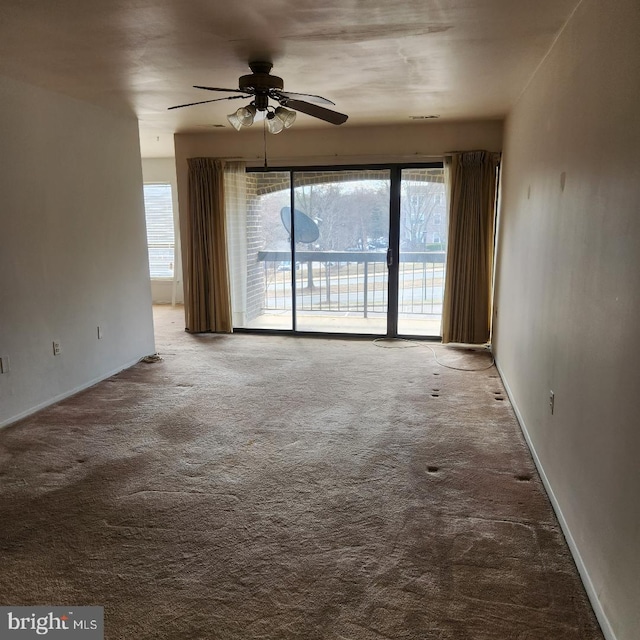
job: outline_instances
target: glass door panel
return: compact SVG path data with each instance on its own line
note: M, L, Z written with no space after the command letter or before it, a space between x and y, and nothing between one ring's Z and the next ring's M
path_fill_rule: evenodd
M293 173L294 199L293 231L295 239L295 329L299 331L385 335L387 331L388 277L386 260L389 234L390 171L385 169L367 170L297 171Z
M241 189L233 191L225 178L225 191L227 202L227 224L234 327L239 328L288 330L293 329L292 284L292 267L290 235L281 213L291 202L289 170L269 172L252 172L244 174L244 182Z
M400 210L400 241L398 307L398 333L402 335L427 336L440 336L448 224L443 168L408 168L401 171Z

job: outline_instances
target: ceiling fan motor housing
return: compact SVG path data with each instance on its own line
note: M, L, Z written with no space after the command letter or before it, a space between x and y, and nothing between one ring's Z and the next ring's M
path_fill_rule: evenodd
M269 93L274 90L282 90L284 86L282 78L269 74L273 64L269 62L251 62L249 65L253 73L239 77L239 90L254 94L255 98L254 103L258 111L263 111L267 109Z
M264 61L254 61L249 63L252 73L239 77L239 88L240 90L258 94L267 94L272 90L279 90L283 89L284 85L282 78L269 74L273 63Z
M252 74L241 76L239 80L239 89L243 91L260 93L261 92L266 93L271 90L279 90L283 89L284 85L282 78L265 73L256 73Z

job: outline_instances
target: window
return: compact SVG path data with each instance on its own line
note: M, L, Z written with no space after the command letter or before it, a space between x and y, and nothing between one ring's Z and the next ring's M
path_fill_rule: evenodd
M170 183L153 183L144 185L144 195L150 275L151 279L174 278L175 244L175 238L171 187Z

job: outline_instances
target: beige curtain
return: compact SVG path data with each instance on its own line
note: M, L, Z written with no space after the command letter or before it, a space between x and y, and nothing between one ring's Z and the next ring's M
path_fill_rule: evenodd
M247 238L247 175L245 169L245 162L237 161L227 161L224 168L224 182L228 260L230 272L230 286L233 327L245 327L247 320L246 310L247 292L248 255Z
M482 151L454 153L444 159L448 177L449 203L449 236L447 254L445 291L443 304L442 327L443 343L456 342L476 344L486 343L490 339L491 321L492 279L497 168L500 158L499 154Z
M188 162L189 194L188 215L187 261L188 269L185 280L186 288L185 311L187 330L191 332L232 332L230 293L226 239L224 180L224 161L211 158L190 158Z

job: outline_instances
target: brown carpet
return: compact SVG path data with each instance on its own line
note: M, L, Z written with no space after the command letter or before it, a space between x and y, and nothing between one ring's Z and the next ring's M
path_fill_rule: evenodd
M156 308L157 347L164 359L154 364L140 364L0 432L0 605L92 604L105 606L106 639L273 639L594 640L602 636L495 369L466 373L440 367L426 347L377 348L372 342L246 335L195 336L184 333L181 312ZM483 367L489 356L437 346L438 358L455 366Z

